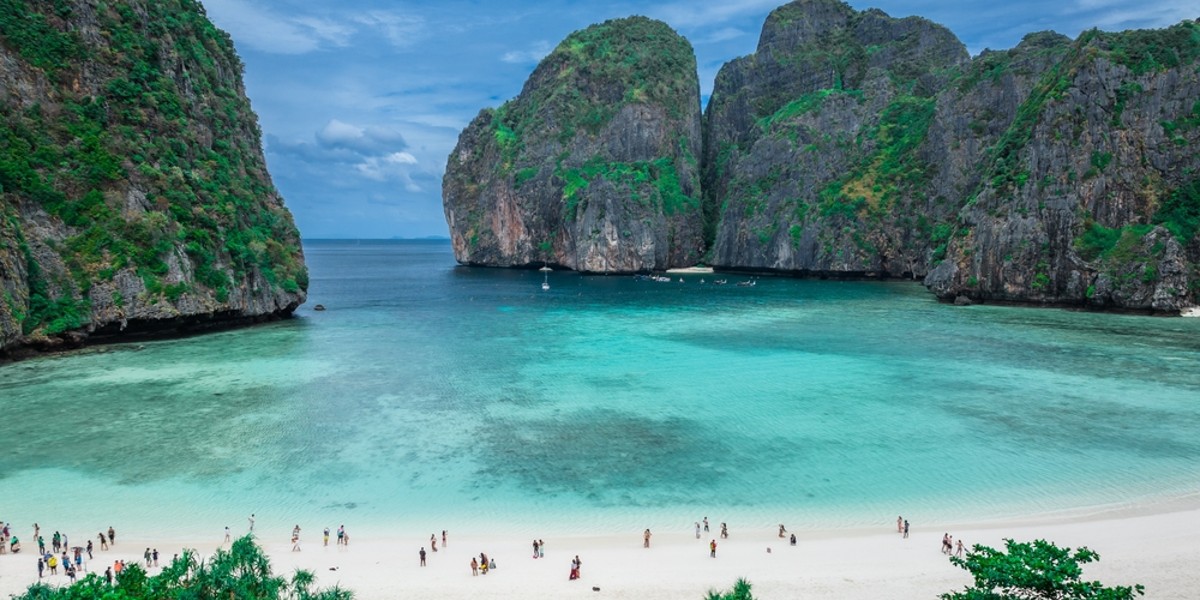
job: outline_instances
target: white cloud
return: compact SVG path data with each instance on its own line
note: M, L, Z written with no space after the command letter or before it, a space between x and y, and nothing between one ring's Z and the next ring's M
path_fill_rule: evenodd
M294 20L285 18L270 11L256 6L250 2L235 0L204 0L204 5L207 13L214 23L231 34L237 41L264 52L282 54L303 54L319 49L321 39L309 28L303 26Z
M332 149L347 149L366 155L403 150L407 144L401 132L392 128L372 126L363 127L341 121L337 119L332 119L321 129L315 133L316 140L321 146Z
M400 180L408 191L418 192L422 189L414 182L408 168L418 164L416 157L407 152L395 152L382 156L375 156L367 157L360 163L355 166L356 172L363 177L375 181L381 182L391 180Z
M527 50L516 50L507 52L500 57L503 62L514 64L523 64L536 63L550 53L552 48L549 42L543 40L535 43Z
M426 23L423 17L387 11L372 11L353 17L353 21L379 31L394 47L402 48L412 46L426 36Z
M697 43L717 43L739 38L746 34L743 30L733 27L725 27L709 34L698 40Z

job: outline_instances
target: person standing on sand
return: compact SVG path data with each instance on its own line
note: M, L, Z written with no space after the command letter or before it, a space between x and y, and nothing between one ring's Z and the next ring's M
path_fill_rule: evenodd
M647 528L644 533L644 548L650 548L650 543L651 533L649 529Z
M255 514L253 513L248 517L249 531L251 533L253 533L254 529L255 521Z
M342 545L344 542L344 538L345 534L344 525L340 525L337 531L337 545Z
M154 568L159 566L158 562L159 556L159 554L156 548L152 550L152 556Z
M225 526L225 530L224 541L225 543L229 543L231 541L230 528L227 526Z
M437 542L435 534L431 534L431 540L430 538L431 548L432 552L437 552Z
M144 552L143 558L144 558L146 568L149 569L151 565L151 551L149 547L147 547Z
M703 519L703 526L704 532L709 532L709 522L706 516Z
M329 538L330 534L329 529L327 526L323 531L323 544L326 548L328 545Z
M908 537L909 539L909 522L908 520L904 520L903 525L903 538L907 539Z
M721 533L720 535L722 539L727 539L729 535L727 525L724 521L721 524Z
M107 567L105 573L105 578L107 585L111 586L113 582L113 572L112 567Z
M796 546L797 544L797 540L796 536L793 532L790 537L790 545L792 546Z
M695 522L695 533L696 539L700 539L701 537L701 526L699 522Z
M37 564L38 575L39 579L43 578L45 566L45 563L43 558L39 556Z
M535 559L539 558L540 545L537 539L534 539L532 543L533 551L533 558Z
M781 538L785 538L786 536L786 530L785 525L781 523L779 526L779 530L778 537Z
M38 523L34 523L34 533L33 538L36 539L40 536L40 528Z
M100 550L108 550L108 545L105 537L103 532L98 534L98 538L100 542Z
M419 567L426 567L426 559L427 555L425 549L422 547L419 552Z
M88 555L88 560L93 560L93 542L89 539L86 546L86 551Z
M442 530L442 540L443 548L447 548L447 532L446 530Z
M478 576L479 572L479 568L478 563L475 557L472 557L470 565L472 572L472 576Z
M964 546L961 538L956 541L956 545L957 543L955 555L961 558L963 554L964 550Z
M110 546L115 545L115 532L114 527L110 526L107 531L107 535Z
M538 541L539 545L538 552L539 558L544 558L544 549L545 545L544 540L540 539Z
M710 543L710 557L715 559L716 555L717 544L714 538Z
M577 575L581 577L581 569L582 563L578 555L576 555L574 559L576 565Z
M903 520L901 516L897 516L897 532L899 533L903 533Z

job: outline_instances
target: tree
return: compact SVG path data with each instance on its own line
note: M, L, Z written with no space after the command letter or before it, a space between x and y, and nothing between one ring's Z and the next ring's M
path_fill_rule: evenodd
M115 585L111 586L94 572L71 586L53 587L39 583L28 588L24 595L14 597L14 600L220 600L227 598L238 600L352 600L352 592L335 587L324 590L314 590L315 576L310 572L301 570L296 572L290 581L273 574L267 556L249 535L235 541L228 551L219 550L207 561L201 561L193 550L187 550L151 578L137 563L131 563L124 569Z
M942 600L1128 600L1144 594L1143 585L1107 587L1096 581L1081 581L1082 565L1099 560L1099 555L1084 546L1072 553L1071 548L1061 548L1044 540L1020 543L1005 538L1006 549L1002 551L976 544L963 558L950 557L952 563L970 572L974 578L974 584L959 592L942 594Z
M751 594L751 585L745 578L739 578L729 592L724 593L720 593L714 590L711 590L705 600L755 600Z

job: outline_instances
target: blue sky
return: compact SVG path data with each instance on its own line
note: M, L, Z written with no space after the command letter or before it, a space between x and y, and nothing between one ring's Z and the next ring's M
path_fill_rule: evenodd
M245 65L246 90L261 121L269 170L306 238L374 238L439 236L448 233L442 210L440 183L445 163L461 129L484 107L495 106L516 95L536 63L570 32L607 19L638 14L663 19L691 41L697 53L702 93L706 98L718 69L727 60L753 52L764 18L781 0L661 0L598 2L571 0L418 0L202 0L212 21L231 34ZM1072 37L1093 26L1108 30L1164 26L1200 16L1195 0L1018 0L983 2L957 0L855 1L849 3L859 10L875 7L897 17L920 15L949 27L974 55L986 48L1012 48L1025 33L1050 29Z

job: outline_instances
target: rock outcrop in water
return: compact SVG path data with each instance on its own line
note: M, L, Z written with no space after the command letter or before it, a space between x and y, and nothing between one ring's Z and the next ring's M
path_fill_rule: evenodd
M20 346L47 347L78 343L89 336L185 329L289 315L305 298L307 279L297 231L267 172L260 144L260 131L241 84L241 64L227 35L213 27L195 0L125 0L114 2L0 0L0 277L0 353Z
M586 272L633 272L696 264L704 252L703 214L699 188L700 124L699 91L695 59L690 44L661 22L636 17L605 22L570 35L538 65L518 97L495 110L485 110L464 130L448 162L443 188L444 204L456 259L463 264L518 267L539 266L546 263Z
M576 116L543 98L592 98L601 85L579 73L603 72L595 54L571 63L564 54L586 44L573 35L534 74L520 97L496 112L485 111L464 133L447 169L445 205L461 263L527 267L543 260L587 271L625 271L705 261L720 269L823 276L923 278L934 293L945 299L994 300L1172 312L1195 303L1200 278L1200 25L1190 20L1163 30L1085 33L1075 41L1051 32L1029 34L1011 51L986 51L974 58L947 28L917 17L895 19L876 9L859 12L838 0L797 0L770 13L755 54L729 62L720 70L704 117L701 168L704 239L695 240L694 212L639 215L636 228L611 220L633 206L666 206L645 201L652 169L614 168L613 148L624 148L644 130L663 131L664 115L688 116L694 103L689 93L657 94L652 106L617 94L620 117L581 134ZM688 159L695 146L681 136L674 162L688 208L696 191ZM623 56L639 56L650 35L606 39L604 47ZM679 88L682 74L664 69L665 80L640 82L637 86ZM633 260L659 251L667 245L666 260ZM669 151L670 133L647 154Z

